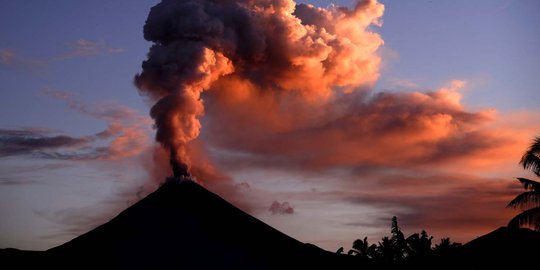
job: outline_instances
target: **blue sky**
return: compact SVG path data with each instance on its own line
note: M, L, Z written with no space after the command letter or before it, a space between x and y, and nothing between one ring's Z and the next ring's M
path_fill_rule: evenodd
M391 64L390 70L384 77L406 79L427 87L435 88L440 82L457 78L471 81L474 87L467 94L466 103L472 106L493 107L504 111L523 108L537 108L540 97L538 71L540 67L540 61L537 51L540 46L537 27L540 23L540 19L535 14L540 11L540 5L535 1L388 1L384 19L384 24L380 32L385 40L385 44L399 54L398 60Z
M107 122L99 112L104 104L131 109L141 117L146 116L149 107L133 85L133 76L141 70L141 62L151 44L143 39L142 29L150 8L159 1L67 1L27 1L3 0L0 11L0 112L0 129L42 128L53 134L64 134L75 137L98 133L107 128ZM372 27L383 37L381 77L375 85L374 91L406 92L435 90L453 80L464 80L468 84L463 90L463 104L473 110L493 108L502 116L527 111L537 111L540 98L540 58L538 52L540 45L540 3L534 0L514 1L486 1L381 1L385 6L382 27ZM116 159L112 161L78 161L46 160L28 156L0 157L0 248L46 249L64 242L86 229L93 222L105 220L137 199L141 190L146 187L144 166L134 167L142 158ZM335 249L360 236L352 235L358 228L330 229L333 223L330 219L349 218L350 212L318 217L327 234L324 239L308 235L326 233L315 227L304 229L299 226L318 214L311 207L318 204L312 201L295 201L296 218L261 213L258 217L303 241L314 242L328 249ZM262 190L278 183L286 190L303 189L305 175L279 172L264 172L275 177L275 182L249 184ZM262 176L260 171L227 172L242 180ZM95 114L69 108L70 101L89 109L99 110ZM366 226L363 232L372 236L380 235L381 229ZM304 1L323 7L329 6L330 1ZM59 98L55 93L71 93L68 99ZM338 5L353 6L353 1L338 1ZM299 181L283 183L282 179L293 177ZM365 213L371 213L368 206L358 207ZM353 207L343 202L332 207ZM80 212L89 213L86 217L80 216ZM148 123L148 137L152 136ZM328 187L323 182L318 188ZM83 227L73 231L80 223Z

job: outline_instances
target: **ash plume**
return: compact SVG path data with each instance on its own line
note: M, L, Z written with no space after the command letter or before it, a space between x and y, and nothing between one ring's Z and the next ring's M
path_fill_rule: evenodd
M256 95L262 97L279 97L278 106L291 106L289 100L301 100L308 106L316 106L333 98L339 92L351 92L364 86L369 87L378 79L380 59L376 52L383 42L379 35L368 30L369 25L378 24L385 8L375 0L361 1L352 9L331 6L325 9L303 4L297 4L291 0L272 1L268 0L164 0L151 9L144 28L144 38L154 43L148 53L148 59L142 63L142 73L135 75L135 84L141 93L155 102L150 113L156 128L156 140L171 152L171 164L178 162L180 167L189 168L191 164L187 145L199 136L201 125L199 118L204 115L203 92L217 88L228 89L225 98L241 99L247 95Z

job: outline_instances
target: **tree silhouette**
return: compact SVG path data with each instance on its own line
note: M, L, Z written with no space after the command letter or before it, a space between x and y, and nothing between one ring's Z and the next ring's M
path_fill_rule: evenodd
M378 243L377 250L379 256L380 257L375 259L380 259L387 262L394 261L395 255L394 245L391 239L386 236L381 239L381 242Z
M427 232L424 230L422 230L421 234L416 233L411 235L406 239L408 247L407 249L407 253L409 257L416 256L421 256L426 255L431 252L432 248L432 242L433 236L428 236Z
M435 244L435 246L433 250L436 252L446 253L451 250L453 249L461 246L461 243L452 243L450 240L450 238L442 238L439 244Z
M535 230L540 231L540 182L539 182L525 178L517 178L523 186L526 191L515 197L506 207L519 208L523 211L511 219L508 225L510 227L515 227L530 226L535 228ZM521 158L520 163L525 169L530 169L536 176L540 177L540 135L533 140L533 142Z
M523 165L524 169L529 169L534 172L537 176L540 176L540 136L537 136L533 141L529 148L522 157L519 163Z
M405 237L400 228L398 225L397 218L396 216L393 216L392 221L391 229L392 237L391 239L393 247L394 252L392 260L400 260L404 258L406 253L407 243L405 239Z
M462 244L458 243L452 243L449 238L445 238L441 239L441 243L432 248L432 244L433 236L429 236L425 229L420 233L415 233L406 238L398 224L397 217L393 216L391 226L391 237L385 236L379 241L377 245L368 243L367 237L355 240L352 248L347 254L352 255L359 258L358 262L372 262L383 270L392 267L405 266L405 269L413 269L410 267L424 265L427 267L432 262L433 256L447 256L456 250Z
M359 256L363 258L372 258L377 256L375 254L376 250L376 246L375 244L369 245L368 241L366 236L363 240L359 239L355 240L352 247L353 249L348 252L349 255L356 254L354 255Z

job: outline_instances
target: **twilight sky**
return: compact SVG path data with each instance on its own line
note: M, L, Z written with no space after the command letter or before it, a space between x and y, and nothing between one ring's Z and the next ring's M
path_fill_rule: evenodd
M272 51L292 65L266 60L252 66L229 55L234 71L227 65L202 94L206 114L201 120L200 136L189 144L195 173L204 185L260 219L303 242L311 242L329 250L349 248L355 239L367 236L374 242L388 232L391 217L396 215L406 234L425 229L437 238L446 237L465 242L505 224L516 211L505 209L506 203L521 190L514 176L532 176L517 165L521 154L540 129L540 90L540 60L536 50L540 47L540 3L531 1L392 1L370 2L345 17L327 1L302 1L326 9L321 10L304 5L293 14L285 8L274 14L259 13L254 20L274 19L289 26L285 32L270 31L257 23L252 28L266 39L268 48L288 48ZM149 110L155 99L140 96L133 82L152 43L143 39L143 28L151 7L160 1L3 1L0 12L0 154L0 248L49 249L101 224L154 189L168 172L165 153L156 148ZM333 3L354 9L354 1L339 1ZM319 62L329 59L322 74ZM159 22L150 31L160 32ZM240 51L235 56L246 61ZM289 0L275 2L285 6ZM257 42L249 43L256 50Z

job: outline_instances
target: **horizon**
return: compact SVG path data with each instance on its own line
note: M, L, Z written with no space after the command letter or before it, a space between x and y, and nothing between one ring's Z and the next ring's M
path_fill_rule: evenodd
M512 1L438 2L368 1L354 20L348 21L333 13L331 22L350 31L329 30L336 37L353 40L354 49L342 49L330 36L293 22L300 15L324 25L306 14L313 11L305 5L302 13L286 18L299 32L321 38L294 43L273 32L255 28L252 33L274 35L271 40L291 49L274 54L304 67L298 70L266 59L267 67L231 58L201 93L203 110L195 113L201 127L186 140L183 155L200 184L246 212L291 237L331 251L350 248L354 240L367 236L372 242L389 233L391 216L397 216L405 235L425 230L437 240L449 236L452 241L465 243L505 225L519 211L505 208L508 202L523 189L515 177L537 178L517 163L540 130L539 57L540 39L534 28L540 25L540 4L535 1ZM172 172L169 166L169 149L159 148L149 111L165 90L147 77L134 83L134 77L147 72L140 67L152 43L143 39L143 26L157 0L145 1L24 3L19 1L5 1L0 23L0 78L5 98L0 101L0 214L0 248L43 250L57 246L105 222L156 189ZM331 72L317 73L322 56L337 58ZM300 1L334 12L330 1ZM355 1L336 1L337 5L353 9ZM324 47L344 54L333 57ZM225 56L214 53L216 64Z

